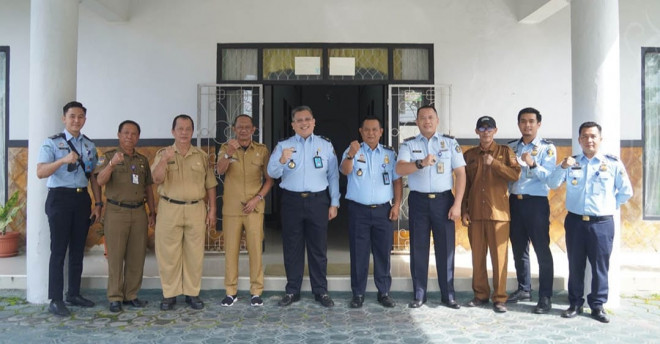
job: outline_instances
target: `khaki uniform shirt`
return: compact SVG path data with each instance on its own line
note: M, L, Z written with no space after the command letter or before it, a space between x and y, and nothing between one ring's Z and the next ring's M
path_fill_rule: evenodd
M230 162L225 174L225 178L223 198L223 206L222 211L223 215L245 215L242 210L245 203L256 195L262 187L267 172L267 168L269 157L269 151L265 145L254 141L244 150L240 148L230 157ZM264 213L265 202L259 202L255 210L257 213ZM223 157L227 150L227 144L222 144L219 152L218 157Z
M178 151L176 145L172 145L176 153L172 159L167 163L165 180L158 187L158 194L175 200L184 201L193 201L205 199L207 189L215 187L217 183L215 175L209 165L207 153L192 145L185 156L181 155ZM159 164L164 148L157 152L154 162L154 166Z
M464 153L466 164L466 189L462 204L462 214L469 214L471 220L481 220L510 221L509 202L507 194L508 183L517 181L520 175L521 168L516 159L514 152L506 145L499 145L493 141L488 150L482 150L480 146L471 148ZM490 166L486 165L483 157L486 153L492 155L494 159Z
M116 201L134 203L142 202L146 199L145 190L145 186L153 184L151 172L147 157L135 151L132 155L127 154L120 147L107 151L104 155L99 158L98 165L93 172L97 174L106 167L117 152L124 153L124 161L114 166L111 176L105 187L105 192L106 198Z

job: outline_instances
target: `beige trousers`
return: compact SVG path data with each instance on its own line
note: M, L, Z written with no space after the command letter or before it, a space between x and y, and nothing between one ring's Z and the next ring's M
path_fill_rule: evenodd
M262 263L262 254L264 234L263 227L264 214L253 213L245 216L223 216L222 226L223 226L225 254L225 286L227 295L237 295L239 255L241 236L244 228L246 233L246 244L249 257L250 279L250 295L261 295L263 291L264 275Z
M506 291L507 269L508 258L509 222L499 221L472 221L468 229L468 236L472 251L473 273L472 287L476 298L486 300L490 298L490 289L488 281L486 258L489 249L493 270L493 287L492 302L506 302L508 297Z

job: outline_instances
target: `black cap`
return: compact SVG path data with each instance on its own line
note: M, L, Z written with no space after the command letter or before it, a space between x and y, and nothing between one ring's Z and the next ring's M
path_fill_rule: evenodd
M477 121L476 128L484 127L497 128L495 120L492 117L488 116L481 116Z

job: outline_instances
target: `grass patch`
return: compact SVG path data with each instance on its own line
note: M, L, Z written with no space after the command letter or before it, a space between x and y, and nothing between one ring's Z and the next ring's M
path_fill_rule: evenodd
M1 303L4 309L4 306L13 306L18 305L27 304L27 302L24 298L14 296L10 297L6 297L0 296L0 305Z

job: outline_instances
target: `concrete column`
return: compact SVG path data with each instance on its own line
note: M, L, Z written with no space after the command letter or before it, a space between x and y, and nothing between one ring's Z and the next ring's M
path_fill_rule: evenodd
M30 66L28 159L27 224L27 300L32 303L44 303L48 301L48 270L50 251L50 231L44 208L47 193L46 180L39 180L36 175L37 160L41 144L48 137L62 130L62 107L69 101L76 99L78 29L78 12L79 0L31 0L30 21Z
M578 126L584 122L593 120L601 125L603 141L599 151L619 156L620 150L620 64L619 31L619 6L617 0L571 0L572 104L572 121L573 153L578 154L581 150L578 141ZM617 307L620 303L620 240L621 236L620 213L615 214L615 235L609 273L609 300L606 307ZM590 292L591 270L587 269L585 297Z

